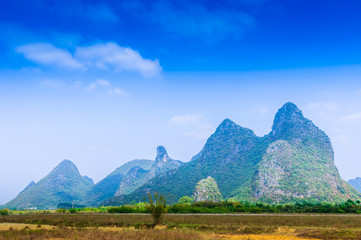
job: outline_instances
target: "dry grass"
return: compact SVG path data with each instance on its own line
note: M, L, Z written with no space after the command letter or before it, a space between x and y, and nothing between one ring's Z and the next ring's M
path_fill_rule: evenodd
M125 239L164 239L168 240L179 239L263 239L297 240L306 239L361 239L361 215L300 215L296 214L284 215L166 215L165 224L154 229L148 229L152 220L149 215L123 214L32 214L28 215L13 215L0 217L0 222L8 222L0 225L0 239Z

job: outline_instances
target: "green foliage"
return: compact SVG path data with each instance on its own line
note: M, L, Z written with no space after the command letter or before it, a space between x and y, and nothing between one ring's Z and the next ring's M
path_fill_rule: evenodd
M171 213L237 213L241 212L254 213L357 213L357 214L361 213L361 205L358 203L351 200L346 201L346 202L338 204L320 203L316 203L304 202L292 204L265 204L261 203L251 204L247 202L197 202L190 205L182 204L175 204L168 207L168 212Z
M61 203L57 205L58 210L59 208L63 209L78 208L85 208L85 205L76 204L70 203Z
M195 200L191 197L187 196L184 196L180 198L178 202L178 204L180 204L191 205L194 201Z
M160 224L162 221L167 211L166 199L164 195L156 192L155 194L154 192L154 201L151 193L148 193L149 203L146 208L151 214L153 219L153 224L156 225Z
M56 211L56 213L65 213L66 211L66 209L60 208L59 207Z
M70 212L68 213L74 214L78 212L77 209L71 208L67 210Z
M0 209L0 215L4 215L3 216L11 214L9 213L11 212L7 209Z

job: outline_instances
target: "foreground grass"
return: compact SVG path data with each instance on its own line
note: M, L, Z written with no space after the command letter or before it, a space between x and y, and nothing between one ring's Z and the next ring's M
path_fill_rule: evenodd
M0 239L165 239L169 240L178 239L279 239L361 239L361 215L301 215L297 214L277 215L176 215L167 214L163 226L157 229L148 229L152 220L150 215L136 214L30 214L28 215L12 215L0 217Z

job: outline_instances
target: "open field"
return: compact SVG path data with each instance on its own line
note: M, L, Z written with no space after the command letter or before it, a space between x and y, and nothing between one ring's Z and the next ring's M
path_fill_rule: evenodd
M361 239L361 215L335 215L275 214L239 214L235 215L229 214L225 215L219 214L168 214L165 219L163 225L157 226L153 229L148 229L152 220L148 214L52 214L43 214L13 215L0 217L0 239L165 239L169 240L176 239L287 239Z

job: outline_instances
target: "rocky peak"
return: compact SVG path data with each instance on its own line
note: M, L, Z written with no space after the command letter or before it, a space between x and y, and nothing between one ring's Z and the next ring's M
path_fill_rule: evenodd
M252 130L245 128L241 127L231 120L227 118L222 121L222 122L217 128L215 132L215 135L219 135L221 136L228 135L230 136L235 134L239 135L240 134L247 136L256 136Z
M158 146L157 149L157 155L155 160L155 164L157 164L161 162L167 162L169 159L169 157L166 150L163 146Z
M72 161L65 159L56 166L51 173L62 174L68 175L71 174L79 174L79 171L75 164Z
M179 167L182 163L181 161L171 159L168 155L166 149L162 146L158 146L157 149L157 155L155 159L154 163L147 177L148 180L152 179L155 176L175 168Z
M314 139L314 141L322 144L326 143L330 149L330 141L328 137L324 132L314 125L312 121L308 119L303 116L302 111L294 104L289 102L285 104L280 108L275 116L270 137L276 140L284 140L297 141L301 139Z
M285 128L296 125L301 125L307 122L307 121L304 117L301 110L294 104L290 102L284 104L282 108L279 109L275 116L274 122L273 123L271 135L276 135L280 132L286 129L283 128Z

